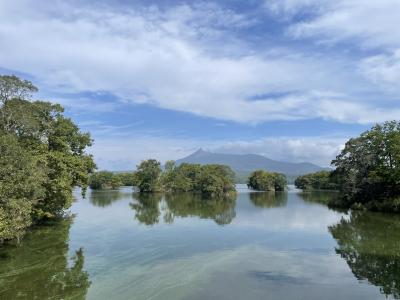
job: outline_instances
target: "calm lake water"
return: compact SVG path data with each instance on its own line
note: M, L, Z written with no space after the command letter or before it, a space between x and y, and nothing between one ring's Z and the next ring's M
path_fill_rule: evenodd
M284 193L250 193L244 186L240 186L236 200L212 201L186 194L165 196L159 195L139 195L124 187L118 191L90 191L84 200L76 191L77 200L72 207L73 218L51 226L43 226L31 231L18 247L0 248L0 299L237 299L400 299L400 216L372 213L360 213L346 214L328 209L323 203L336 194L325 192L303 194L294 190Z

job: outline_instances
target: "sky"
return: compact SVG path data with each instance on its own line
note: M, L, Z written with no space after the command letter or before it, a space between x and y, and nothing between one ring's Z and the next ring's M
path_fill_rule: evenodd
M41 90L35 98L61 103L69 116L85 131L91 132L95 145L88 151L93 154L99 169L132 170L142 159L155 158L162 161L181 158L200 148L220 153L256 153L278 160L296 162L308 161L327 167L347 140L370 128L374 123L400 118L400 0L231 0L205 1L147 0L101 0L97 1L79 0L0 0L0 73L16 75L32 81Z

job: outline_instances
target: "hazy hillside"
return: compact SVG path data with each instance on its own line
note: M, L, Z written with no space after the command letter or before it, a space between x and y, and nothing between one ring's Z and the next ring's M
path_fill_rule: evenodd
M314 164L305 162L301 163L295 163L276 161L260 155L252 154L232 154L212 153L201 149L186 157L178 160L175 163L180 164L185 162L189 163L210 164L216 163L230 166L237 174L238 178L243 180L251 171L258 169L262 169L274 172L277 172L285 174L289 180L296 176L322 170L325 169Z

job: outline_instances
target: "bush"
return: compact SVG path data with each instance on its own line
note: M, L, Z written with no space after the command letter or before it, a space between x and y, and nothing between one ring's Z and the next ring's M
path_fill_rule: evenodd
M287 182L286 178L283 174L277 173L273 173L262 170L259 170L252 172L248 179L248 184L247 182L248 187L255 190L264 191L282 191L286 189Z
M164 190L168 192L198 192L210 196L223 196L235 192L234 180L235 176L234 172L228 167L223 165L213 164L205 165L184 163L179 166L175 166L174 164L170 163L168 167L162 175L161 182Z

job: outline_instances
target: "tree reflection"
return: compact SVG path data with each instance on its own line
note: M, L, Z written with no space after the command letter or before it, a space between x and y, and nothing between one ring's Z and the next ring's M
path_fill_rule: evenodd
M148 193L150 194L134 194L135 202L130 204L131 208L135 210L135 218L140 222L147 225L151 225L159 223L161 214L165 223L173 223L176 217L198 217L202 219L213 219L217 224L221 225L230 224L236 215L235 208L235 197L229 198L206 198L200 194L190 193L186 193L166 194L164 198L161 194Z
M130 203L131 208L135 210L135 218L141 223L148 225L153 225L158 223L161 212L160 211L159 204L162 198L162 194L158 193L135 193L133 197L136 199L136 203Z
M62 222L48 226L42 226L29 233L19 245L15 246L6 246L0 249L0 299L71 299L85 299L90 284L88 273L83 270L84 262L84 257L83 248L76 251L70 262L68 259L68 243L71 220L64 220Z
M320 190L322 191L310 191L298 193L299 197L303 200L308 203L315 204L319 204L325 206L326 206L331 210L338 212L346 213L349 210L338 207L332 206L329 204L333 202L341 195L338 192L334 191Z
M112 204L112 203L121 199L123 199L124 195L120 190L91 190L90 194L89 195L89 201L95 206L102 207L106 207Z
M380 287L381 292L386 295L391 295L397 299L400 299L400 216L385 214L362 212L353 212L349 220L343 219L336 225L329 228L332 235L336 240L338 244L336 251L348 264L356 278L360 280L367 280L372 284Z
M267 208L280 207L285 206L287 202L287 193L285 192L254 192L249 194L250 199L253 204L257 207Z
M217 224L221 225L230 224L236 215L235 208L235 197L227 198L206 198L198 194L182 193L180 194L170 194L166 195L165 200L167 204L166 215L169 215L168 219L173 221L174 217L189 217L196 216L202 219L213 219Z

